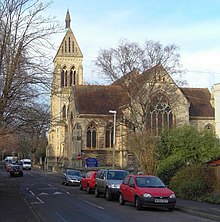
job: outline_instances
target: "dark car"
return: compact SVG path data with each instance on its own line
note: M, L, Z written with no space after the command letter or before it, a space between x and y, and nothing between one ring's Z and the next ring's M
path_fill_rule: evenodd
M67 185L80 185L80 181L83 177L82 173L79 170L67 169L63 175L62 182L62 184Z
M99 197L101 195L99 194L104 194L106 199L106 200L110 200L114 197L116 197L116 199L119 195L119 191L120 185L125 177L129 174L129 172L124 170L100 170L96 177L95 192L95 197Z
M81 179L80 184L80 189L82 190L86 190L87 192L88 193L89 193L95 189L96 176L97 172L98 171L90 171L88 172L87 172L85 176Z
M176 203L176 198L174 192L166 187L163 182L159 178L155 176L145 175L128 175L123 181L120 187L119 193L119 201L120 205L124 205L126 201L127 202L135 203L134 204L137 210L141 210L144 206L157 207L163 207L168 208L172 212L174 208Z
M22 167L19 165L12 165L10 168L9 173L10 171L10 176L12 177L17 176L21 176L22 178L23 174Z

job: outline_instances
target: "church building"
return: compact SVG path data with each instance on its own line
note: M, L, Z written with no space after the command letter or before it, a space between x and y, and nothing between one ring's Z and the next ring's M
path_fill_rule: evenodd
M207 88L184 88L178 87L162 65L158 65L140 74L135 70L110 85L86 85L83 81L83 55L78 44L70 25L71 19L67 10L66 19L66 32L54 59L54 68L51 95L51 122L49 134L49 142L46 153L46 166L48 170L55 171L60 171L65 168L79 168L86 167L86 158L94 159L98 161L98 166L103 167L112 167L112 162L116 168L125 169L132 169L133 165L133 157L126 147L126 139L130 130L134 129L134 125L130 125L132 116L136 112L138 117L139 125L150 130L157 136L162 127L172 128L190 124L202 129L206 128L214 131L220 137L220 120L216 114L220 109L220 83L213 86L212 95ZM142 104L140 101L148 102L148 109L144 111L140 109ZM145 122L141 122L141 113L145 115Z

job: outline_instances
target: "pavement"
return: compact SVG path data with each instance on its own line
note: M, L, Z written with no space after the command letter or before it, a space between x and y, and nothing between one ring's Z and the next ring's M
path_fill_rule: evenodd
M175 210L185 213L197 216L204 218L211 219L211 220L220 221L220 204L213 204L200 201L196 201L180 199L177 199L176 207Z
M15 221L22 222L30 222L39 221L34 213L25 201L21 194L19 189L16 184L12 183L8 176L5 174L9 174L1 169L0 170L0 221L8 222L17 222ZM220 221L220 204L213 204L204 202L188 200L181 199L177 199L175 210L185 213L213 220L214 221Z

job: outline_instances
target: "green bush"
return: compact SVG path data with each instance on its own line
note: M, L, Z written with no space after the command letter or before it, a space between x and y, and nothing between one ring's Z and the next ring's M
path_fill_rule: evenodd
M174 156L169 156L169 157L161 161L160 162L157 169L157 174L166 185L169 185L171 179L176 173L179 170L184 166L184 163L180 157L176 156L172 155Z
M171 184L170 182L171 187L175 192L178 197L188 199L199 199L203 196L213 191L214 187L215 177L213 169L205 165L197 165L193 164L195 165L190 165L184 168L177 172L177 173L171 180Z

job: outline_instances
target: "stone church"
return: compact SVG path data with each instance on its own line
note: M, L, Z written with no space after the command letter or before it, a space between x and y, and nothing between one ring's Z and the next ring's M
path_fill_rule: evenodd
M51 97L51 122L49 134L49 142L46 153L46 166L48 170L59 171L65 168L81 168L86 166L86 158L97 159L99 167L111 167L114 160L114 167L125 169L132 169L133 165L133 158L126 147L126 140L128 133L133 126L128 123L135 111L140 110L142 104L138 101L148 101L148 106L145 122L140 122L144 128L150 129L153 133L158 134L160 129L164 127L172 128L188 124L194 125L201 129L207 128L214 131L220 137L220 119L215 118L218 109L220 111L220 84L213 85L212 95L207 88L182 88L178 87L164 68L160 64L140 74L136 71L129 73L117 81L109 85L86 85L83 81L83 55L78 44L70 25L71 21L69 11L67 11L66 18L66 32L54 59L54 67ZM141 114L136 120L140 121Z

